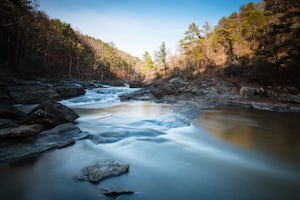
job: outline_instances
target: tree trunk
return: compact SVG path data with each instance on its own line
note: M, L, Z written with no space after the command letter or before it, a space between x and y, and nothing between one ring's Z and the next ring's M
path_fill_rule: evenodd
M69 68L69 77L71 80L72 76L72 57L70 57Z

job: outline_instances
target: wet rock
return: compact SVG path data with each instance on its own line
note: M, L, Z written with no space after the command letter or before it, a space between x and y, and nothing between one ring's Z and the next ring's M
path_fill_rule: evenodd
M43 126L42 126L38 124L33 124L35 125L21 125L17 127L11 128L1 129L0 132L0 137L1 139L14 138L30 138L34 137L40 133L43 129Z
M42 103L31 111L26 117L24 121L30 124L41 124L45 126L46 127L54 127L60 124L71 122L72 122L78 118L79 116L75 111L53 100L49 100Z
M148 89L141 89L139 90L138 90L134 92L133 93L120 95L119 97L121 101L131 101L129 100L138 101L152 101L156 99L152 94L150 90Z
M63 99L68 98L80 96L85 94L85 91L81 85L73 83L61 83L54 85L54 87L57 93L62 97L59 97Z
M26 157L26 156L35 155L50 149L57 148L61 148L75 143L75 139L76 135L82 131L72 123L66 123L68 124L63 124L56 127L50 130L44 131L40 133L37 137L32 140L24 142L12 141L0 145L0 162L2 162L14 159L18 159Z
M113 160L109 160L111 161L99 162L101 161L98 162L94 165L89 166L82 169L82 175L77 177L74 177L75 180L80 181L88 181L93 183L97 183L102 180L111 177L117 176L128 172L129 168L129 164L121 162L122 161Z
M46 100L52 99L56 99L56 100L61 98L60 96L53 87L45 85L22 85L20 86L12 86L7 88L9 96L13 99L15 103L22 104L33 104L42 102Z

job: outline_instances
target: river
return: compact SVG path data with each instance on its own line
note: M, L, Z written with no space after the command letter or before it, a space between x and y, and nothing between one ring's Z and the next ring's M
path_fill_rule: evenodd
M176 105L147 102L120 102L118 95L134 91L127 87L105 87L87 91L84 96L62 101L62 103L76 110L81 117L76 121L81 130L90 133L92 139L78 140L75 145L66 148L49 151L37 156L18 161L0 165L0 199L17 200L62 200L66 199L81 200L112 199L101 194L101 189L130 190L136 192L131 195L121 195L118 199L168 200L195 199L300 199L300 150L299 113L279 113L234 107L217 107L204 109L199 116L192 120L188 119L188 114L182 115L175 110L186 110L183 104ZM73 177L80 174L82 168L97 162L111 159L120 160L130 164L129 173L102 181L98 184L85 183L73 181Z

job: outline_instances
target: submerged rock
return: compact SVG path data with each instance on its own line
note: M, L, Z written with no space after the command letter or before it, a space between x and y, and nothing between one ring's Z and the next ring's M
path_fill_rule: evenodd
M89 134L87 138L96 144L105 143L114 143L127 138L132 137L147 138L151 138L159 136L166 133L164 133L164 132L152 129L146 129L132 128L126 127L125 129L119 128L119 130L117 131L112 131L104 132L97 134ZM147 121L142 121L138 124L129 124L132 126L140 125L143 123L156 125L157 121L149 121L145 120Z
M111 161L99 162L101 161L98 162L94 165L86 167L82 169L82 175L77 177L74 177L75 180L82 181L88 181L93 183L97 183L102 180L111 177L120 175L124 173L127 173L129 169L129 164L121 162L122 161L113 160L109 160Z
M79 116L75 111L61 104L54 100L50 100L42 103L31 111L26 117L25 120L27 123L34 124L41 124L45 126L46 127L54 127L60 124L72 122L78 118Z
M102 189L101 193L107 196L111 197L116 198L122 195L129 195L134 194L134 192L130 190L112 190Z

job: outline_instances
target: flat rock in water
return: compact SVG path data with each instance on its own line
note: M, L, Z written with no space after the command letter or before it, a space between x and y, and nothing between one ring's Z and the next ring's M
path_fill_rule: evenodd
M43 126L38 124L33 124L35 125L21 125L17 127L2 129L0 131L0 139L7 138L25 138L34 137L40 133L43 129Z
M121 162L122 161L113 160L109 160L111 161L99 162L101 161L98 162L94 165L86 167L82 169L82 175L78 177L73 177L76 179L74 180L83 181L88 181L93 183L97 183L102 180L111 177L120 175L124 173L127 173L129 169L129 164Z
M35 139L29 141L23 142L8 143L7 146L5 143L0 145L0 162L6 161L8 160L24 158L24 157L37 154L53 148L61 148L69 145L75 143L75 137L82 131L72 123L66 123L68 124L63 124L56 127L50 130L44 131L39 134Z

